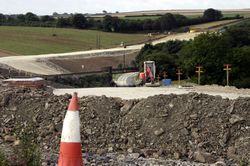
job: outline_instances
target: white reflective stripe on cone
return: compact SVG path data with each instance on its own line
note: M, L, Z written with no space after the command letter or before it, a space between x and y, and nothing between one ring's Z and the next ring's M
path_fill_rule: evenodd
M80 124L79 111L67 111L63 124L62 134L61 138L61 142L77 143L81 142L80 133Z

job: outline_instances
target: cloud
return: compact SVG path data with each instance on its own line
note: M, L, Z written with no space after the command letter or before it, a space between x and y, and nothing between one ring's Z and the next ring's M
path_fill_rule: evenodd
M106 10L111 12L120 11L120 12L127 11L151 10L170 9L205 9L210 7L220 9L231 9L250 8L250 0L237 0L229 1L223 0L225 1L219 0L7 0L9 1L4 0L0 0L0 11L7 14L14 13L25 13L29 11L39 14L50 14L54 12L64 13L62 12L75 13L77 12L82 13L93 13L102 12L102 10Z

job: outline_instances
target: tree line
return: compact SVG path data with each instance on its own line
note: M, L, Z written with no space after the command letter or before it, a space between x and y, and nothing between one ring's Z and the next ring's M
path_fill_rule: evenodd
M176 79L176 71L179 66L182 70L183 74L183 79L189 79L197 82L196 66L199 65L203 66L204 72L201 77L201 84L215 84L226 85L226 73L223 69L224 64L232 64L232 70L230 73L230 85L233 85L239 88L250 88L250 39L250 21L248 21L227 29L222 33L208 33L200 35L193 40L187 41L171 41L153 46L150 44L146 44L139 53L136 58L136 62L139 68L143 71L143 61L152 60L156 62L157 72L162 76L164 71L167 71L169 78Z
M47 15L43 16L37 16L36 14L29 12L25 14L13 15L12 16L0 14L0 25L25 26L55 27L68 28L87 29L91 29L100 30L108 32L138 32L142 31L153 32L157 32L162 31L160 32L168 31L182 27L191 25L220 20L226 19L243 18L238 15L238 16L227 18L223 17L221 11L213 9L208 9L204 11L203 16L195 18L189 18L183 15L167 13L157 19L134 20L124 19L107 15L102 19L96 19L89 17L85 17L85 15L81 14L68 15L68 17L59 17L59 18Z

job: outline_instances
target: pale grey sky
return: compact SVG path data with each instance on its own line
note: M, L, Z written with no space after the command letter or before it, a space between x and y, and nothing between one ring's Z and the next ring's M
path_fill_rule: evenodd
M250 0L0 0L0 13L9 14L17 14L21 13L32 12L38 14L52 14L53 12L64 13L62 12L75 13L94 13L101 12L105 10L109 12L121 11L119 12L132 11L149 10L172 9L206 9L211 7L218 9L235 9L250 8Z

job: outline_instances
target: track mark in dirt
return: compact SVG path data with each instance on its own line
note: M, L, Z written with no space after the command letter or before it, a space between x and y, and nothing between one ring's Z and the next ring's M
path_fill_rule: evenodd
M0 57L4 57L8 56L19 55L17 54L16 53L4 50L1 50L0 48Z

